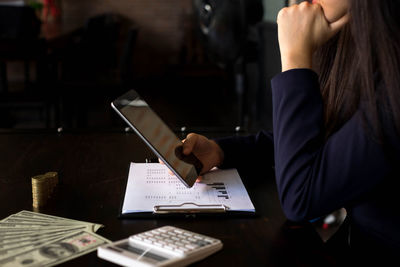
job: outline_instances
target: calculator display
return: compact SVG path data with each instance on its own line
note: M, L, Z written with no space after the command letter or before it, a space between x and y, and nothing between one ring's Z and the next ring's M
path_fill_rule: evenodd
M135 254L139 256L141 261L147 261L151 263L154 263L154 261L158 262L162 262L167 260L170 259L153 253L145 250L138 247L135 247L129 244L129 242L125 242L116 246L117 247Z

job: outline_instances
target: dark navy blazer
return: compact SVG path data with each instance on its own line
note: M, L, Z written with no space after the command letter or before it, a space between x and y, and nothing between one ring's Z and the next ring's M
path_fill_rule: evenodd
M326 141L324 135L323 104L317 74L310 69L296 69L278 74L272 81L273 107L273 133L261 132L256 135L244 137L230 137L216 140L226 154L222 168L252 166L262 172L266 165L275 166L275 175L282 208L288 219L296 221L305 221L325 215L337 209L345 207L351 220L351 225L374 240L393 248L400 248L400 195L398 166L387 158L381 145L376 142L366 130L361 111L356 112L350 120ZM399 156L400 146L398 142L392 145Z

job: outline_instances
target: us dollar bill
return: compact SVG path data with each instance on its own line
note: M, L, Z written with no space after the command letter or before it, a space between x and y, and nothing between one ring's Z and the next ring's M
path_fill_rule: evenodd
M2 222L9 222L11 220L29 221L36 222L42 222L40 223L49 222L55 222L53 223L61 222L65 222L61 220L52 220L44 218L34 218L22 216L16 215L12 215L3 220Z
M0 226L0 239L7 236L14 235L19 235L35 233L40 233L49 231L60 230L65 230L73 228L86 229L88 228L86 226L82 226L76 225L78 226L61 227L63 228L57 227L42 227L22 228L1 228Z
M86 227L84 228L87 229L85 230L94 232L94 225L90 224L73 225L69 224L54 224L50 223L46 224L47 223L41 224L36 224L20 222L15 222L11 223L5 222L0 222L0 238L1 240L2 233L9 232L18 232L39 231L45 229L61 229L70 228L74 226Z
M12 221L14 222L0 222L0 228L24 228L43 227L51 226L55 227L57 226L61 228L70 226L70 224L54 223L50 222L42 223L33 223L17 221Z
M85 224L93 224L97 226L98 227L97 229L104 226L105 225L93 223L91 222L81 221L59 217L51 215L40 213L23 210L15 214L15 216L21 216L28 217L34 219L41 219L54 220L66 222L70 223Z
M40 246L16 255L0 260L0 266L5 267L16 267L21 266L25 267L40 266L53 266L80 256L88 253L94 250L99 246L109 243L110 241L91 232L85 231L81 231L47 243Z
M44 221L42 220L56 222L61 222L64 224L80 224L91 225L94 232L95 232L102 227L104 227L102 224L98 224L89 222L70 219L55 216L51 215L33 212L32 212L24 210L10 216L5 219L11 219L9 218L18 219L16 218L24 219L37 220Z
M53 227L59 226L60 227L75 226L82 225L86 226L88 230L95 232L103 226L99 224L89 223L83 222L77 223L79 222L73 222L56 220L52 221L46 220L41 220L29 219L18 217L10 217L0 222L0 228L2 224L8 223L25 226L28 224L32 227L37 226L46 226L50 225Z
M18 242L24 242L28 240L34 241L49 237L49 236L63 234L61 235L66 235L72 232L83 231L87 228L83 226L81 227L75 227L62 229L50 230L46 230L30 232L16 233L5 233L1 236L0 241L0 247L5 244L13 243Z
M42 239L31 241L25 241L14 243L10 243L2 245L0 245L0 260L23 252L28 251L34 248L58 239L65 236L64 234L59 234L53 236Z

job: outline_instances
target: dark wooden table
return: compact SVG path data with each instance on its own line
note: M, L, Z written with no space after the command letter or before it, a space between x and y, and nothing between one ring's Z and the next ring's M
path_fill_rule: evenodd
M243 180L257 211L257 217L220 217L144 219L117 219L127 180L130 162L144 162L146 158L155 157L152 153L135 134L114 131L90 132L62 132L41 131L23 132L0 132L0 219L23 210L32 210L31 176L57 170L61 179L56 200L41 212L73 219L105 224L97 233L111 240L115 241L146 230L166 225L172 225L221 239L225 247L221 251L194 265L200 266L334 266L336 261L322 249L320 238L309 225L295 225L286 220L280 207L272 172L253 174L241 174ZM98 258L95 251L87 255L62 264L66 266L108 266L112 264Z

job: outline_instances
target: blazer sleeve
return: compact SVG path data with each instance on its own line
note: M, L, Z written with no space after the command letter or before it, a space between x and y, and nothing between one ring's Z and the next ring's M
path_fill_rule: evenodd
M370 138L364 127L361 111L356 112L350 120L338 131L327 140L324 139L323 102L320 92L317 74L310 69L296 69L281 73L274 77L272 81L273 109L273 126L275 169L278 191L283 210L288 218L295 221L307 220L324 215L334 210L342 207L369 192L383 180L389 170L382 147Z
M224 161L220 168L226 168L251 169L259 171L266 167L271 169L274 163L273 142L272 132L261 131L255 135L243 136L234 136L217 139L215 140L224 152Z

